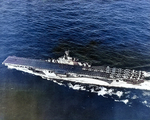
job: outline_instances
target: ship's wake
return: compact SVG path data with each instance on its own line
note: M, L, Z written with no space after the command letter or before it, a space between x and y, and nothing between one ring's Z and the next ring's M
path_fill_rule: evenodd
M125 104L129 106L129 107L133 107L137 102L140 104L142 104L147 107L150 108L150 101L149 99L150 95L150 91L136 90L132 89L118 88L107 87L95 85L89 85L78 83L68 82L53 80L53 82L57 83L57 84L65 86L75 90L85 91L90 92L94 94L97 94L99 96L106 97L104 98L112 99L116 102L124 103Z

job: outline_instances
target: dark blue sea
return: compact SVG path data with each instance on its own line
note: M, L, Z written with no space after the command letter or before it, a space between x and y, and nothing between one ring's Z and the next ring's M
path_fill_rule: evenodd
M109 65L109 66L150 71L150 0L0 0L0 64L9 56L14 56L46 60L49 58L57 58L63 55L65 50L70 50L70 55L79 59L79 60L88 62L94 65ZM84 85L66 82L60 83L56 81L43 79L40 77L19 71L7 69L7 67L1 64L0 67L0 120L150 120L150 91L132 89L116 88L112 88L100 86ZM98 93L92 92L97 87ZM85 90L81 90L84 86Z

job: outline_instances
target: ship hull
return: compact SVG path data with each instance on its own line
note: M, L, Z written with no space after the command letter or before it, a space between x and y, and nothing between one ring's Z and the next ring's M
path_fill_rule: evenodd
M150 90L150 81L148 80L143 80L145 81L139 84L131 84L122 80L105 78L100 76L101 74L99 76L96 74L92 74L95 72L90 72L84 71L83 72L82 67L77 66L73 68L72 67L74 66L66 65L61 65L52 63L52 64L41 60L37 60L31 59L22 58L18 57L10 56L2 63L10 69L15 69L21 71L38 76L40 76L45 79L50 80L59 80L68 81L85 84L97 85L111 87L128 88L146 90Z

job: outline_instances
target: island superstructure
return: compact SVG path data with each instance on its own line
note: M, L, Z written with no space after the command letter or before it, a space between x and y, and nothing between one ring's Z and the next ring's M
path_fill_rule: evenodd
M32 59L20 57L12 56L8 56L4 61L2 64L9 67L8 68L26 72L32 74L40 76L43 78L50 80L59 80L70 81L80 83L88 84L105 86L112 87L119 87L128 88L139 89L150 90L150 80L147 80L146 77L150 76L149 72L126 69L116 68L111 68L108 66L92 66L87 63L84 63L78 62L78 60L69 56L69 51L66 51L64 56L59 58L56 61L55 59L43 60Z

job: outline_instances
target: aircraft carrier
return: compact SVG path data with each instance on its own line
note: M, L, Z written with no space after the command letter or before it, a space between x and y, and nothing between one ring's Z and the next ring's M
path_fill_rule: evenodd
M74 58L70 57L68 52L64 52L67 53L62 57L58 58L57 60L53 59L46 60L41 60L26 58L13 56L9 56L4 60L3 64L9 68L18 70L26 72L32 74L40 76L43 78L50 80L56 79L59 80L71 81L80 83L89 84L99 85L113 87L119 87L128 88L139 89L150 90L150 80L146 80L146 77L150 74L144 71L139 71L127 69L115 68L111 68L108 66L92 66L87 63L83 63L79 62Z

